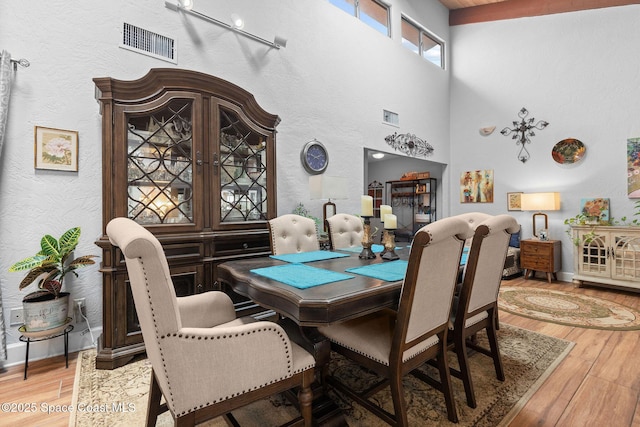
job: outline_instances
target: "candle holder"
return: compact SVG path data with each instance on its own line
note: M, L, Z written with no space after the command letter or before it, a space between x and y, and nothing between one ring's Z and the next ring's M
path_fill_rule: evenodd
M384 251L381 257L385 260L396 260L400 258L395 252L395 235L393 230L389 229L389 230L385 229L384 232L385 237L384 242Z
M386 247L386 243L389 237L389 235L387 229L383 229L382 237L381 242L383 249L380 253L380 255L382 258L387 251Z
M371 248L372 244L372 237L370 221L371 216L363 216L364 220L364 227L363 225L364 230L362 240L362 245L363 249L359 255L359 258L364 259L372 259L376 257Z

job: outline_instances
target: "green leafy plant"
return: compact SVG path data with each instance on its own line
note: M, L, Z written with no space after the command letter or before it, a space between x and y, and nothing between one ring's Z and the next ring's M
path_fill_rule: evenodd
M60 294L65 276L70 273L78 277L77 269L94 264L95 255L84 255L69 261L69 257L78 245L81 231L79 226L68 230L58 239L50 235L43 236L41 240L41 250L35 255L17 262L9 268L10 272L30 270L20 283L19 288L21 290L37 281L38 290L27 296L33 298L49 293L57 298Z
M318 230L322 230L320 218L311 215L310 211L305 207L303 203L300 202L293 210L292 213L295 214L314 220L316 223L316 229Z

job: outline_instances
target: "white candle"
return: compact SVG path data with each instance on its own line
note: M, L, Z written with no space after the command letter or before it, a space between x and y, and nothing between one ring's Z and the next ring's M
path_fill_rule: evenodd
M384 224L384 228L387 229L396 229L397 227L397 216L393 214L387 214L385 218Z
M380 218L383 223L385 222L385 216L392 213L392 207L389 205L381 205L380 208Z
M370 196L366 195L362 195L361 198L361 216L366 217L372 217L373 215L373 198Z

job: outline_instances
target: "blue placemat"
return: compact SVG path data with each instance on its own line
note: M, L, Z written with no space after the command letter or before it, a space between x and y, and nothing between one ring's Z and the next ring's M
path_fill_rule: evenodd
M360 253L363 250L362 246L355 246L353 247L340 248L336 250L344 251ZM371 248L373 253L379 253L383 251L384 250L384 246L380 244L373 244ZM397 245L395 249L400 249L403 247L398 246Z
M396 281L404 279L406 272L408 261L402 260L398 260L394 261L386 262L359 267L348 268L346 271L386 281Z
M319 268L313 267L299 263L288 264L261 268L250 270L251 272L283 283L301 289L308 288L334 282L353 278L354 276Z
M287 262L292 263L301 263L317 261L330 259L343 257L347 257L350 255L342 253L329 251L317 250L319 251L312 251L278 255L270 255L270 257L276 259Z
M469 252L469 247L464 247L463 250L463 252L461 256L460 265L465 265L467 261Z

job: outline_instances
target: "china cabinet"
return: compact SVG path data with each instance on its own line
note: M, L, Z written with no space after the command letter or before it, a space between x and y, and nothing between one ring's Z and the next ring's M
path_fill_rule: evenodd
M373 203L373 218L380 218L380 207L382 204L383 196L383 192L384 186L379 182L375 180L368 184L368 195L372 197Z
M216 265L223 261L269 254L267 221L276 215L275 130L280 118L263 110L249 92L227 81L195 71L175 69L153 69L139 80L125 81L108 78L95 78L96 94L102 114L103 198L103 234L95 243L102 248L103 302L103 333L100 339L96 363L98 368L112 369L124 364L143 351L144 347L130 290L124 260L120 250L111 245L105 233L106 224L114 217L128 217L143 225L156 236L165 249L177 296L184 296L211 290L222 290L230 294L240 315L257 313L263 309L216 283Z
M574 248L574 280L579 286L585 282L602 284L631 290L640 291L640 227L594 226L571 226L572 240L577 244Z
M397 216L397 229L395 233L397 239L412 240L414 234L422 227L437 220L436 200L437 180L434 178L426 178L424 179L401 180L395 181L387 181L385 191L387 204L391 205L393 213Z

